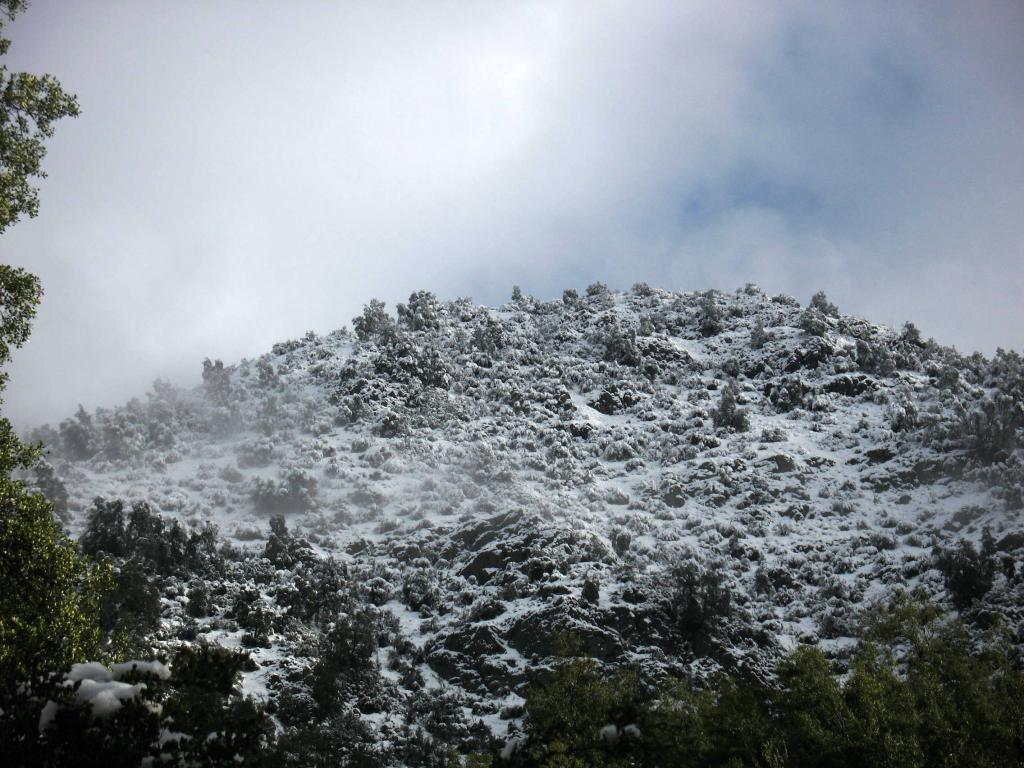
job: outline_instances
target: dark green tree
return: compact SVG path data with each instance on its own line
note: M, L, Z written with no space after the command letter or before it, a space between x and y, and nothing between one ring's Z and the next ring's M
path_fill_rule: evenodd
M947 620L934 604L905 593L865 614L866 634L845 671L828 660L818 648L801 647L779 662L767 683L750 676L719 676L699 688L680 678L662 685L644 685L625 673L603 675L596 661L574 657L558 666L542 685L528 689L523 735L491 763L496 767L543 766L562 768L606 767L697 768L756 766L766 768L855 768L868 765L900 768L1024 766L1024 675L1009 643L998 637L971 638L962 622Z
M30 470L40 458L41 448L22 443L9 420L0 416L0 698L10 695L17 686L54 670L66 669L71 663L98 655L101 637L98 619L102 598L111 585L110 570L82 557L54 519L52 505L40 494L30 492L24 482L11 477L16 470ZM37 191L29 181L42 175L40 164L45 153L44 140L52 135L55 120L78 113L74 97L65 93L53 77L11 72L0 64L0 234L23 215L34 216L38 208ZM0 264L0 367L9 363L13 351L27 341L42 293L38 278L23 269ZM0 57L8 51L11 42L3 36L3 25L28 6L26 0L0 0ZM0 393L6 384L8 374L0 372Z
M98 621L103 598L112 585L110 569L82 557L54 520L51 506L42 495L28 493L22 482L13 480L6 474L0 478L0 687L7 692L20 682L54 670L66 669L70 664L98 656L102 635Z
M54 518L52 505L40 494L30 492L23 481L11 477L16 470L29 470L39 459L42 449L22 443L9 420L0 416L0 686L4 691L24 680L97 654L101 637L98 621L101 600L111 583L109 569L81 557L74 544L63 533ZM23 270L0 264L0 367L9 362L12 350L26 342L41 294L38 279ZM0 392L6 381L6 373L0 375Z
M985 596L993 586L996 570L995 543L987 527L984 532L982 547L980 551L969 541L963 539L957 547L938 551L937 563L954 606L961 611L968 609L975 601Z

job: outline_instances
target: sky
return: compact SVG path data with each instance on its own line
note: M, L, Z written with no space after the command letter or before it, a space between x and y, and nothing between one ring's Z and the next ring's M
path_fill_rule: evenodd
M81 117L59 123L44 164L40 214L0 235L0 258L39 274L46 292L30 342L14 355L6 408L18 426L57 423L77 408L109 407L146 393L155 378L197 385L203 358L255 358L277 341L342 328L375 296L392 306L419 288L493 305L508 301L513 284L543 300L599 280L623 290L640 281L671 290L735 289L749 282L806 301L820 288L845 312L897 326L911 319L925 335L966 352L1024 348L1024 6L1018 2L606 2L262 2L258 0L38 0L9 27L9 69L53 73L81 101Z

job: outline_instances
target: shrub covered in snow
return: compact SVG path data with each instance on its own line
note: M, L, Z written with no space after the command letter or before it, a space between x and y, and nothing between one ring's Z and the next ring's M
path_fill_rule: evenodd
M0 752L7 765L152 765L167 766L263 764L273 743L273 725L257 703L240 695L237 684L245 660L240 654L207 645L179 649L168 665L157 661L133 661L109 666L95 662L75 664L69 672L50 681L21 689L14 704L20 709L0 712Z

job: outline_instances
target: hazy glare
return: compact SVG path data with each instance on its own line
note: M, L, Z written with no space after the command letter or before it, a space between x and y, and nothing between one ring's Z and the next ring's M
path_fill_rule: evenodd
M594 3L75 2L36 0L11 29L10 68L51 72L80 97L82 117L61 124L49 150L39 218L15 226L0 239L0 259L29 267L43 278L46 295L32 340L16 357L7 402L18 424L60 420L80 402L91 408L143 395L155 377L198 382L201 358L257 356L278 340L346 325L371 296L397 302L418 288L500 304L515 284L544 299L598 280L623 289L640 280L675 289L735 288L749 281L805 300L820 287L844 310L895 324L911 319L928 335L966 350L1024 346L1024 12L1020 3Z

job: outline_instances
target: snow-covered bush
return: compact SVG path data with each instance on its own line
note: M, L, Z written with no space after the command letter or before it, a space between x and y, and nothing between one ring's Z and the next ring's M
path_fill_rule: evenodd
M254 764L265 759L274 739L274 727L260 705L239 693L238 678L247 661L244 655L211 646L196 645L180 648L167 665L158 661L132 661L108 666L96 662L75 664L71 670L53 680L21 689L17 697L17 710L0 711L0 752L7 765L145 765L181 767L199 765Z
M277 481L257 477L253 479L252 499L257 510L265 513L282 512L305 512L315 509L317 505L318 482L315 476L301 469L293 469L286 471L282 471Z
M394 321L387 312L385 303L373 298L364 308L362 314L352 320L353 329L360 341L386 343L395 337L397 331Z
M826 317L839 318L839 311L836 305L830 301L824 291L818 291L812 297L809 303L809 307L816 310Z
M417 291L411 294L407 304L399 303L396 308L398 317L398 323L401 328L413 332L438 328L441 320L441 307L435 295L428 291Z
M1020 434L1024 427L1024 401L1004 392L998 392L992 397L986 399L975 406L973 410L965 414L962 420L962 429L972 450L982 461L989 462L1006 457L1019 446Z
M701 334L706 337L713 336L721 332L722 326L723 314L719 306L714 291L708 291L702 295L699 306L698 327Z
M829 328L828 322L825 315L819 310L812 306L807 309L801 314L800 321L800 328L807 334L811 336L821 337L825 336Z
M734 384L730 382L722 388L718 406L711 416L716 427L730 429L737 432L745 432L749 430L749 418L745 412L737 407L737 392Z

